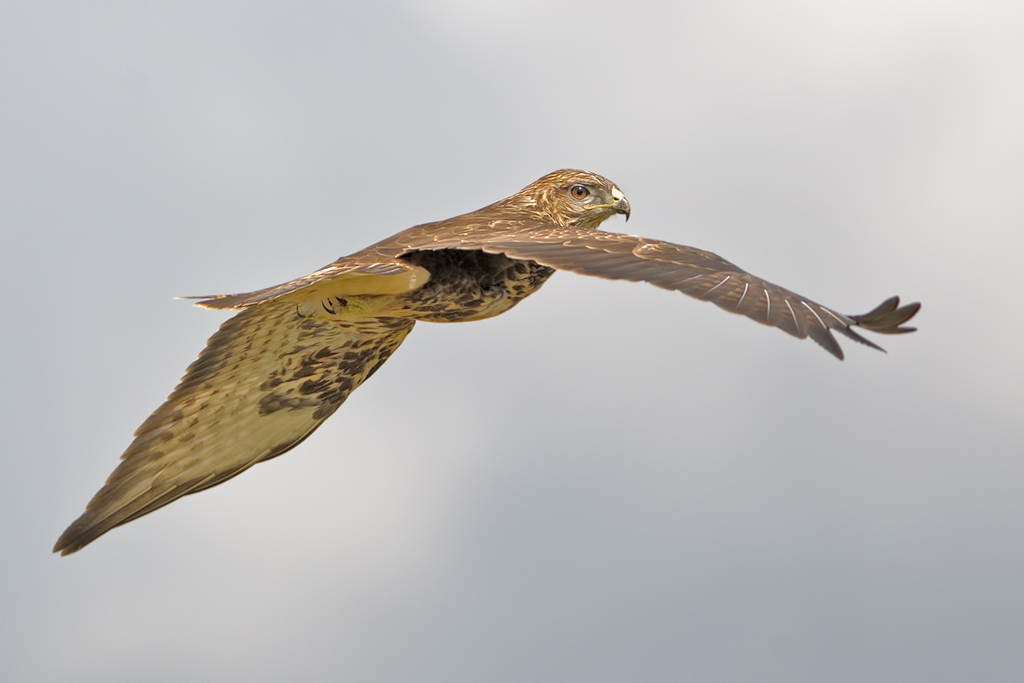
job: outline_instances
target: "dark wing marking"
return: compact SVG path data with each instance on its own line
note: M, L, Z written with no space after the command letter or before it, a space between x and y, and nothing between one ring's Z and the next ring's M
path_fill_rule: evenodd
M879 346L853 332L854 325L885 334L908 332L914 329L900 326L916 313L920 305L915 303L900 307L897 296L889 299L869 313L857 316L845 315L751 274L715 254L694 248L630 235L589 230L548 226L527 227L518 222L503 229L500 222L493 222L488 231L444 235L403 233L396 237L408 251L452 248L478 249L515 258L532 260L550 267L603 278L642 281L712 302L727 311L744 315L760 323L777 327L798 338L810 337L840 360L844 353L829 330L834 330L854 340L880 350Z
M295 302L274 301L246 310L224 323L165 403L139 427L119 466L87 506L86 512L63 533L53 550L66 554L76 551L109 530L148 513L184 495L215 486L259 462L285 453L311 434L399 346L414 324L412 320L393 318L365 318L356 322L299 316Z

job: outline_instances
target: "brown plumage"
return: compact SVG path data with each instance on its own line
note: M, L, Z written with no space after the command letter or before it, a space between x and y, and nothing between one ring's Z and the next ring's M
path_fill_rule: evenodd
M53 551L74 553L107 531L191 493L219 484L257 463L288 451L307 437L400 346L416 321L449 322L478 320L502 313L539 288L556 269L612 279L644 281L709 301L800 338L809 336L840 360L844 356L831 330L878 349L851 328L858 327L890 335L914 330L903 326L920 308L916 303L901 307L894 296L865 315L847 316L752 275L714 254L671 243L596 230L604 220L615 214L629 215L630 206L618 188L601 176L573 169L551 173L512 196L477 211L443 221L416 226L291 282L246 294L198 297L200 307L243 310L221 326L165 403L144 422L106 484L87 505L86 512L63 533Z

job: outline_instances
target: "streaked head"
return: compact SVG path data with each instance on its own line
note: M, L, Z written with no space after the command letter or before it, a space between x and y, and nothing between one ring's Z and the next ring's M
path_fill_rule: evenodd
M498 203L508 208L513 206L532 213L545 222L567 227L580 227L596 229L604 220L616 214L624 214L628 220L631 206L622 192L608 179L590 172L572 169L563 169L544 176L514 195Z

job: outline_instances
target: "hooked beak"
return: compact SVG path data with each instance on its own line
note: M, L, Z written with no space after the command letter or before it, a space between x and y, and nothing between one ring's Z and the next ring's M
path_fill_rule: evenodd
M624 215L627 222L630 215L630 206L628 201L620 190L616 186L612 190L612 198L615 200L611 207L617 212Z

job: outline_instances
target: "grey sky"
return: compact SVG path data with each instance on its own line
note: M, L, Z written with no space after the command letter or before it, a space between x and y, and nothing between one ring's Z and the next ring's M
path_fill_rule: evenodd
M3 336L0 609L0 676L9 681L991 681L1024 681L1024 330L1018 303L1024 231L1024 10L1018 2L446 2L425 3L86 3L8 2L0 6L0 278L8 295ZM138 424L159 404L224 316L172 300L172 296L246 291L300 276L407 226L477 209L560 167L581 167L614 179L631 201L634 217L605 227L707 248L772 281L847 313L864 312L892 293L924 302L917 335L877 340L889 354L848 343L842 364L814 345L653 287L559 274L539 294L503 317L467 325L420 325L394 357L318 432L294 452L113 532L69 559L49 555L50 546L107 477Z

